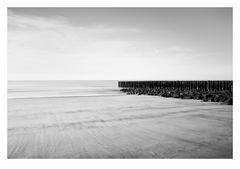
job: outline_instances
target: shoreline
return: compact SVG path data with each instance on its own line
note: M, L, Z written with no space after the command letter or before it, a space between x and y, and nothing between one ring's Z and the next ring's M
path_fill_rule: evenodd
M133 94L142 95L150 95L157 96L168 97L184 99L192 99L201 100L205 102L220 102L229 105L233 105L233 99L232 92L228 91L230 90L218 91L208 91L194 90L184 89L184 90L172 88L164 88L154 87L152 88L148 87L144 88L134 87L131 87L127 88L123 88L119 90L129 95L135 95Z

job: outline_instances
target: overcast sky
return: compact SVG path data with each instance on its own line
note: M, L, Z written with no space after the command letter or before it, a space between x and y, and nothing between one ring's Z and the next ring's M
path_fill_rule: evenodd
M232 8L8 8L8 80L15 80L26 79L31 80L40 79L53 80L57 79L82 80L226 80L232 80Z

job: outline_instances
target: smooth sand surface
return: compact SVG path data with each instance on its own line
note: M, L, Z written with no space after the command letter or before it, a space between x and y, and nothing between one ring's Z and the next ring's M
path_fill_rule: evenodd
M215 103L203 102L195 100L185 100L152 96L121 95L123 96L85 97L47 98L21 99L8 99L8 158L232 158L232 106Z

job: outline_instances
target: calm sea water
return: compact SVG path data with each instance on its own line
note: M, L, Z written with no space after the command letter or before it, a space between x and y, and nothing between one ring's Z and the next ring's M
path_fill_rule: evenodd
M113 95L117 95L121 94L119 90L117 85L117 81L108 80L108 81L104 80L104 81L100 80L94 81L81 80L73 81L66 81L68 80L62 81L56 80L54 81L8 81L8 98L22 98L43 97L59 97L88 96L92 96Z

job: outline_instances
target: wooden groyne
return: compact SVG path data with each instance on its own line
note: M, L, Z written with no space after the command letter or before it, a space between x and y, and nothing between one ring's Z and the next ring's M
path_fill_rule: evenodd
M233 103L233 81L120 81L119 80L118 85L121 89L122 87L121 91L126 93L129 94L146 95L150 95L166 97L171 97L185 99L196 99L205 101L218 102L223 102L227 104L232 105Z
M233 81L119 81L118 83L118 87L125 88L171 88L184 90L185 89L191 90L210 91L232 91L233 87Z

